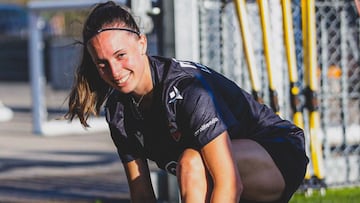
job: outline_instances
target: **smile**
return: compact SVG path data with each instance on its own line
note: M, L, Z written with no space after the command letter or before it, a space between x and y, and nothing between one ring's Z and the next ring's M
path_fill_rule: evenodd
M130 73L127 74L118 80L113 80L114 83L118 85L120 85L126 82L127 82L130 77Z

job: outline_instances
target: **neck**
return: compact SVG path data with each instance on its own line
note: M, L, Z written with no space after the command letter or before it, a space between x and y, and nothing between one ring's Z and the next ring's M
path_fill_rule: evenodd
M153 85L152 76L150 68L150 64L147 55L144 55L144 60L143 58L144 64L144 71L140 80L139 88L140 86L140 88L134 91L134 96L139 99L142 96L147 94L153 90Z

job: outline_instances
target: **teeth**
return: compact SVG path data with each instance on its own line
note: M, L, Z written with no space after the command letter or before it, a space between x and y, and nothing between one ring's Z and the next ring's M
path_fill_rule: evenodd
M131 74L128 74L126 75L119 80L114 80L115 83L120 84L125 82L129 79L130 75Z

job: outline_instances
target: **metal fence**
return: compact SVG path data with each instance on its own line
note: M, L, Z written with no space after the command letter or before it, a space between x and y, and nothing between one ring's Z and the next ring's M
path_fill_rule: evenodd
M320 127L318 135L322 143L324 160L325 180L328 186L360 185L360 77L359 57L360 33L360 24L353 0L319 0L315 2L316 8L316 15L317 45L319 89L318 95L319 99ZM200 32L200 58L201 62L223 73L235 81L246 90L251 90L248 71L243 49L243 45L233 1L211 0L199 0ZM269 4L271 28L271 50L276 68L275 73L279 96L281 117L292 120L289 90L289 79L285 54L280 1L270 0ZM264 57L264 49L262 43L262 32L257 1L253 0L247 0L246 5L248 21L255 58L261 84L261 93L265 103L269 103L268 87ZM293 0L292 5L298 74L300 78L300 87L304 88L303 77L304 69L302 47L301 20L301 13L300 0ZM308 126L304 127L307 133Z

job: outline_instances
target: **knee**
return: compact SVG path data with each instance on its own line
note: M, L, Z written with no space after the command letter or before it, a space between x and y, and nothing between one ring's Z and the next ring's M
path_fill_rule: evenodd
M203 161L199 152L195 150L191 149L186 149L179 159L176 172L177 172L177 177L182 177L183 180L192 181L190 182L202 180L206 177L206 170Z
M207 202L210 197L211 191L211 184L209 176L207 175L206 168L202 159L201 155L198 151L191 149L186 149L183 153L178 161L177 170L176 170L180 192L182 201L185 202Z

